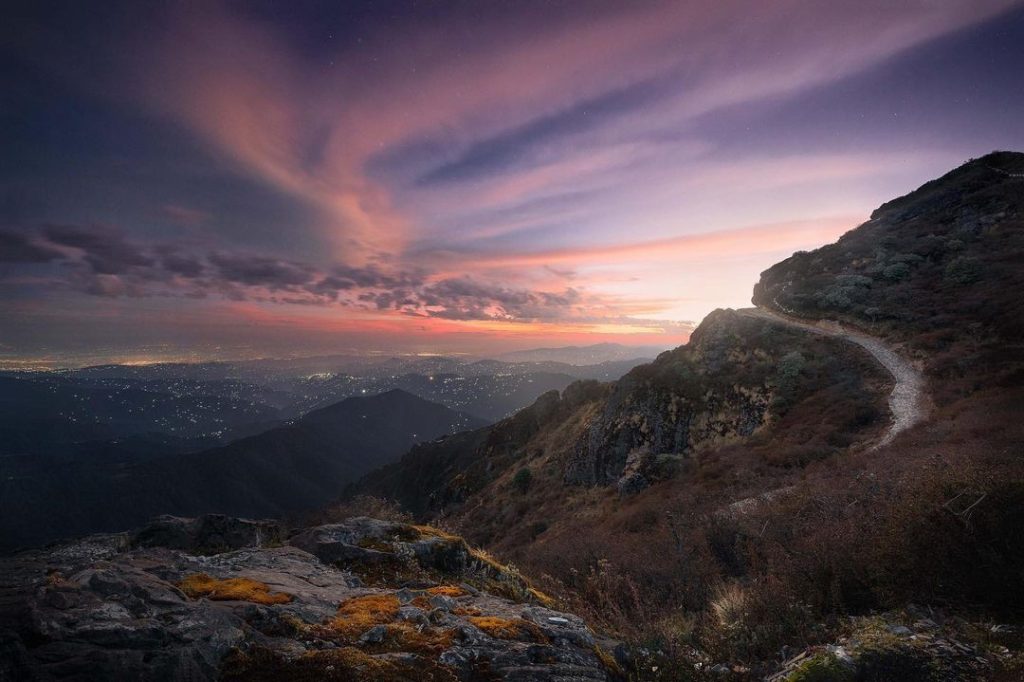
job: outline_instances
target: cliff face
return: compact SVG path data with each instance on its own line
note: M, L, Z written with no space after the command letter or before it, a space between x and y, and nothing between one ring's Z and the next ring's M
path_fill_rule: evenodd
M632 468L659 455L690 455L698 448L722 444L736 437L748 437L767 422L774 388L771 379L778 356L765 349L753 353L743 345L746 335L762 327L761 323L743 318L731 311L719 310L710 315L695 332L688 346L663 354L653 363L637 368L617 383L584 437L578 442L566 468L566 483L587 485L608 484L619 481L632 457Z

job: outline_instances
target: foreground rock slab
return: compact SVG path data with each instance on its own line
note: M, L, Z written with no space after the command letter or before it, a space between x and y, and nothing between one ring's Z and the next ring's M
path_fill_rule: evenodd
M92 537L0 559L0 680L305 680L612 680L621 676L613 654L616 643L599 639L578 617L550 609L550 602L516 573L467 547L461 539L433 529L361 518L303 531L290 540L272 524L219 517L194 520L164 517L135 533Z

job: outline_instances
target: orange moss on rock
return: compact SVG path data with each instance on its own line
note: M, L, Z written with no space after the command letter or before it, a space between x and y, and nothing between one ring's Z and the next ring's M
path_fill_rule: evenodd
M387 624L392 622L398 614L400 607L400 603L397 597L391 594L369 594L350 599L340 604L336 615L329 623L329 627L334 631L346 637L353 638L359 636L375 625Z
M177 586L189 597L193 599L204 597L216 601L228 601L232 600L243 601L267 605L282 604L292 602L293 596L289 594L280 592L271 592L267 584L248 578L242 577L223 579L217 579L203 573L186 576Z
M467 619L476 627L490 636L497 639L514 640L528 640L540 643L546 642L547 638L536 624L521 618L505 618L497 616L471 616Z

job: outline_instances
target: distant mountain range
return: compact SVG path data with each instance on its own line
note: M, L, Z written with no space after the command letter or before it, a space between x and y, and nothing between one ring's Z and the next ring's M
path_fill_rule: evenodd
M203 449L251 435L349 397L375 395L398 387L428 400L494 422L528 405L547 390L561 390L577 379L615 380L646 359L634 358L581 365L552 361L506 361L435 356L369 357L332 356L319 358L206 363L171 363L140 366L108 365L56 371L12 371L0 374L0 454L72 454L79 449L91 453L110 448L125 451L128 442L146 441L140 455Z
M483 426L487 422L397 389L376 396L350 398L310 413L292 422L224 446L186 454L170 454L148 458L107 451L92 457L26 454L0 457L0 549L40 543L56 538L91 532L126 529L160 513L191 514L218 512L246 516L280 516L321 506L336 497L345 485L374 469L398 459L416 443Z

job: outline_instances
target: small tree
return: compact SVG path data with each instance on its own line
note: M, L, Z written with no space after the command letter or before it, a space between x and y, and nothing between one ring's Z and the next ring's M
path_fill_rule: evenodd
M532 482L532 473L529 468L523 467L516 472L513 479L513 485L520 494L525 493L529 488Z

